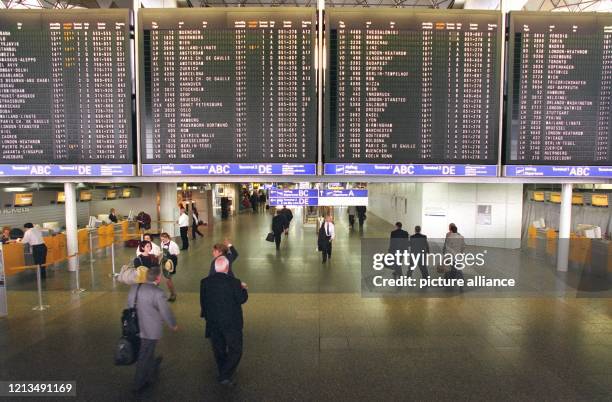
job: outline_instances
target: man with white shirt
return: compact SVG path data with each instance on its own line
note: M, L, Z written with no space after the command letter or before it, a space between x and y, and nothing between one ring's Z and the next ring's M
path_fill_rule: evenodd
M318 241L318 247L322 254L322 260L324 264L328 260L326 259L331 259L332 246L332 242L335 238L335 229L334 225L332 221L332 217L328 215L325 219L319 230Z
M189 246L188 236L189 222L189 218L185 211L185 208L181 206L180 209L180 215L178 220L178 224L180 229L180 234L182 241L182 246L181 250L187 250Z
M31 251L33 256L34 264L41 266L41 278L46 280L46 269L45 265L46 261L47 249L41 231L31 223L27 223L23 226L26 230L22 239L21 238L21 242L30 245Z

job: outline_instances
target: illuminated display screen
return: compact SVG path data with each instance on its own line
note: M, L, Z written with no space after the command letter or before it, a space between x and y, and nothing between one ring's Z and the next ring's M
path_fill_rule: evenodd
M176 10L143 9L140 14L139 49L141 53L141 146L142 162L146 164L225 163L316 163L316 137L317 110L315 60L315 9L255 9L243 8L239 10L200 9Z
M501 14L496 12L435 10L427 11L365 9L353 10L328 9L326 29L328 65L325 100L325 162L368 163L462 163L497 164L498 155L499 107L499 87L501 64Z
M508 105L506 131L506 163L520 165L612 165L612 14L588 13L513 13L510 18L510 37L508 53Z
M132 135L132 114L129 29L129 12L125 10L68 11L4 10L0 13L0 164L133 164Z

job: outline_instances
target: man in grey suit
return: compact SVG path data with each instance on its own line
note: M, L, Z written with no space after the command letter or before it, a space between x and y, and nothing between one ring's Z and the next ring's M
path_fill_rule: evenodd
M140 334L141 341L136 368L134 391L139 392L156 380L157 374L162 357L155 358L155 347L163 332L162 325L164 321L174 332L178 329L175 318L167 302L164 291L158 287L160 280L161 270L158 265L154 265L147 271L147 283L132 286L128 295L128 306L132 307L136 304Z

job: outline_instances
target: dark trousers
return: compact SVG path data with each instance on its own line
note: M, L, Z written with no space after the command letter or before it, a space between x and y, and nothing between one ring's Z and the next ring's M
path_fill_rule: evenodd
M420 270L422 278L426 278L429 276L427 266L424 264L418 264L418 266ZM409 277L411 277L414 270L413 270L411 266L408 270L407 275Z
M354 227L355 219L355 215L349 215L349 223L352 229L353 225Z
M213 351L218 369L219 373L219 381L229 380L234 373L241 359L243 348L243 337L242 330L226 330L214 328L210 328L210 335Z
M279 250L282 237L282 232L278 233L274 233L274 238L276 246L276 250Z
M182 241L182 249L188 249L189 245L188 234L188 226L183 226L185 227L180 227L180 234Z
M331 241L327 241L326 245L323 247L322 254L322 258L323 262L326 262L328 258L331 259L332 248L332 244Z
M196 235L196 234L201 235L199 236L203 237L203 234L199 231L198 226L200 226L196 223L193 223L192 226L192 239L194 239L195 241Z
M136 366L135 382L134 385L136 389L141 389L147 382L154 383L159 364L155 357L155 350L158 340L145 339L141 339L140 348L138 354L138 358Z
M46 277L46 267L43 265L46 263L47 249L46 244L41 244L37 245L31 246L33 259L35 265L41 265L41 277L44 278Z
M359 226L362 227L366 218L365 215L359 215L358 218L359 222Z

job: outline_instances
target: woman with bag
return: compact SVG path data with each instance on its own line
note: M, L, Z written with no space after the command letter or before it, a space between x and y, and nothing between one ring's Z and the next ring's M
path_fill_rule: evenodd
M149 268L155 265L158 265L159 263L158 257L152 254L152 243L149 241L143 240L140 244L138 248L139 253L133 262L135 268L142 266Z

